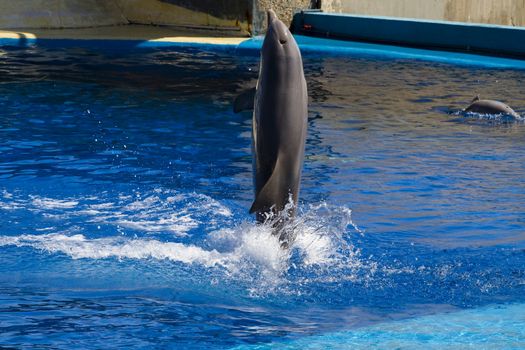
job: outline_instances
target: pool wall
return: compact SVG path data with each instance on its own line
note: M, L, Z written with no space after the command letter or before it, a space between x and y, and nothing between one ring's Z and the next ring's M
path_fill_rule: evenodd
M252 22L253 0L224 0L220 1L210 0L193 1L189 0L113 0L119 4L123 14L130 23L138 24L171 25L189 27L207 28L211 29L215 28L228 29L232 31L238 31L240 35L249 35L252 29Z
M244 55L259 56L263 40L262 36L252 38L195 36L190 33L176 32L162 28L153 28L149 26L123 26L115 27L60 30L35 30L31 32L17 31L0 31L0 57L2 53L2 48L14 47L19 48L27 47L62 48L82 48L105 51L120 51L149 49L175 51L201 50L227 53L233 55ZM338 40L300 35L294 35L303 54L327 58L337 56L343 56L390 60L418 60L466 66L525 70L525 60L476 54L424 49L381 44L367 43L344 40Z
M305 35L405 46L446 50L470 51L494 55L515 56L525 59L525 28L508 26L454 22L407 19L388 17L378 17L328 13L313 11L303 11L296 14L292 26L294 33Z
M0 1L0 28L79 28L126 24L171 25L216 28L226 28L238 31L247 36L250 28L253 4L253 0L224 0L219 2L211 0L201 1L179 0L25 0L23 1Z
M65 28L81 28L128 24L136 24L172 26L213 30L218 29L231 31L230 35L245 36L262 33L266 27L266 10L272 8L285 23L290 24L294 13L302 9L308 9L311 5L311 0L202 0L198 1L186 0L40 0L6 1L0 0L0 28L6 29Z
M116 2L111 0L28 0L18 1L0 0L0 28L76 28L128 24L127 20Z

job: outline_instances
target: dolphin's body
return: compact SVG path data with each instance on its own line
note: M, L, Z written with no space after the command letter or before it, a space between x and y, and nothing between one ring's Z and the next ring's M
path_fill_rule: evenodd
M302 58L297 43L286 26L276 16L271 9L268 13L268 28L261 51L261 59L258 82L255 90L254 103L252 138L255 199L250 209L250 213L255 213L258 221L263 223L272 214L276 214L284 210L291 198L292 202L286 214L289 218L294 216L298 198L304 154L307 125L308 107L307 85L304 76ZM250 103L242 102L250 98L250 93L245 93L234 103L236 111ZM276 231L282 243L286 245L290 239L286 233Z
M260 70L255 94L253 120L253 138L255 199L249 213L255 212L259 221L264 221L266 212L281 212L289 201L290 195L294 205L289 214L294 215L297 202L302 168L303 164L308 112L307 107L308 99L306 82L304 76L302 58L297 43L286 26L276 16L271 9L268 13L268 29L262 48Z
M500 114L509 115L517 119L521 119L521 116L515 112L512 108L505 104L501 102L492 100L481 100L477 95L471 103L464 111L482 114Z

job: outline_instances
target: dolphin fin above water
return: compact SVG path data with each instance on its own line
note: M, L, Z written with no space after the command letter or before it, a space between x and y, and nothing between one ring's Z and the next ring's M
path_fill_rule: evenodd
M234 113L238 113L244 111L253 110L254 106L254 101L256 93L256 87L247 90L243 92L236 97L234 101L233 108Z
M509 106L499 101L491 100L486 100L480 99L478 94L471 102L471 103L468 107L463 110L466 112L470 112L482 114L498 114L509 115L517 119L522 119L522 117L517 113Z

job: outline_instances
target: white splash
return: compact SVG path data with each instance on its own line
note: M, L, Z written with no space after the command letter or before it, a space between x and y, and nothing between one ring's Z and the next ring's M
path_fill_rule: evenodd
M483 120L489 121L497 123L509 123L516 122L520 123L525 121L525 116L520 115L516 116L500 113L496 114L484 113L480 113L468 111L468 112L462 110L452 113L452 115L456 115L466 117L464 118Z
M30 211L34 215L41 215L47 227L41 230L35 229L42 234L26 234L14 236L0 236L0 246L29 247L53 254L64 254L74 259L127 259L140 260L149 259L164 260L186 264L197 264L209 268L219 268L232 278L247 280L253 279L255 283L266 283L265 290L277 285L292 265L307 268L328 267L357 260L358 251L348 244L347 230L360 233L351 220L351 212L348 208L332 207L325 203L305 208L291 223L295 238L289 249L283 249L271 223L257 224L251 220L239 223L232 221L232 210L220 202L201 194L185 194L169 190L155 190L147 193L138 193L114 195L101 194L102 198L92 197L55 199L46 197L30 196L23 198L18 194L4 193L1 206ZM90 229L100 229L100 224L118 228L116 234L109 237L93 238ZM206 235L203 243L173 242L187 239L191 230L201 227ZM127 228L142 233L161 233L160 237L140 237L122 234L121 228ZM80 225L78 221L94 225ZM260 285L254 285L254 290L259 290Z
M258 266L265 270L274 274L278 274L284 271L288 252L285 250L281 249L278 237L272 234L271 227L245 222L235 228L229 229L223 229L210 233L208 237L211 246L222 247L227 253L232 264L230 266L230 272L235 273L239 273L247 265ZM245 264L238 264L242 262Z
M333 258L333 253L334 249L333 242L329 236L323 235L319 228L306 226L298 233L293 246L303 252L304 256L304 265L310 265L321 264L330 262Z

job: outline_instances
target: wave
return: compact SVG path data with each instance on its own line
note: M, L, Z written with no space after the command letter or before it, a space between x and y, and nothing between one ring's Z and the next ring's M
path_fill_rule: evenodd
M521 123L525 122L525 116L519 115L521 116L517 117L508 114L498 113L500 114L480 113L473 112L469 111L460 110L454 111L448 114L456 116L466 120L474 120L485 121L500 124Z
M463 305L475 304L492 295L511 297L524 285L523 273L518 267L523 265L523 255L507 249L469 249L438 251L432 248L401 241L395 243L379 235L365 234L352 222L352 212L349 208L322 203L301 206L296 218L292 223L295 237L290 249L282 249L271 222L258 225L244 214L245 210L200 194L156 190L142 193L54 199L49 197L25 196L15 193L0 194L0 210L3 214L20 212L24 222L31 218L33 226L3 227L11 231L0 233L0 251L9 247L29 248L45 254L61 254L73 259L103 260L115 259L117 264L133 261L139 265L139 270L154 265L159 276L170 270L177 280L188 272L198 283L211 284L215 290L219 282L230 289L234 284L256 298L272 294L307 300L324 300L329 297L332 303L346 303L349 298L364 305L377 301L391 300L396 305L416 291L419 302L436 302ZM121 227L127 220L130 224L126 231ZM33 232L20 234L30 228ZM158 234L154 230L165 230ZM495 267L493 261L500 261Z
M196 246L173 242L161 242L157 240L131 239L125 239L118 237L90 239L81 234L68 235L60 234L45 234L41 235L0 236L0 246L30 247L52 253L63 253L74 259L101 259L114 258L123 259L127 258L132 259L166 259L186 263L199 263L205 266L211 266L223 263L222 255L215 250L207 251Z
M350 209L343 207L332 207L325 203L305 207L293 222L295 240L290 250L281 249L278 237L273 234L272 222L257 224L250 218L236 219L231 208L205 195L157 189L146 193L121 194L103 197L63 198L59 199L32 195L26 197L6 192L0 198L0 210L27 210L47 223L52 222L54 226L37 229L43 234L27 234L7 236L0 236L0 246L29 247L53 254L60 253L75 259L154 259L221 268L229 275L264 275L267 280L276 280L291 267L308 267L316 265L333 265L344 261L343 255L354 255L355 251L344 236L350 227L353 232L360 232L352 222ZM100 224L117 228L113 235L100 236ZM198 228L205 233L203 239L199 241L189 236L189 232ZM122 227L143 235L129 235L121 233ZM164 235L149 235L158 231Z
M205 223L211 227L223 224L221 219L233 217L229 208L208 196L194 193L184 194L173 191L156 189L145 193L137 191L129 195L119 194L115 196L91 196L76 198L52 198L45 196L30 195L25 197L18 194L4 191L0 197L0 210L10 211L23 210L31 212L36 218L40 217L49 220L61 221L65 227L76 220L86 224L107 225L134 230L140 233L168 233L178 237L186 236L192 230Z
M163 242L158 240L145 238L109 237L91 239L82 234L74 234L54 233L34 235L29 234L14 236L0 236L0 246L12 245L19 247L31 247L53 253L63 253L75 259L89 258L93 259L116 258L144 259L148 258L165 259L187 263L199 263L205 266L221 265L235 269L235 263L244 259L248 259L277 271L282 269L281 264L290 256L290 251L281 248L279 240L273 233L271 224L257 224L246 221L233 228L225 228L211 232L207 237L208 246L218 246L222 253L215 249L207 250L196 245L173 242ZM303 257L303 263L307 265L331 263L336 260L337 248L334 241L334 237L330 237L329 232L334 231L334 227L323 226L321 219L313 224L314 218L321 208L328 208L326 204L314 208L298 218L295 229L297 234L292 250L298 250ZM341 211L349 217L351 212L344 207Z

